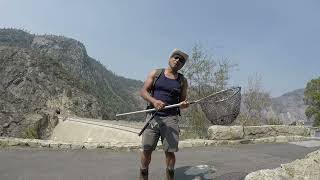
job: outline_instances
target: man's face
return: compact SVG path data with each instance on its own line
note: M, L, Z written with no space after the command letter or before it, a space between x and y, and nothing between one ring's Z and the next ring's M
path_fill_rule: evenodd
M170 58L169 63L170 67L175 70L180 70L182 68L186 61L181 55L175 54L177 55L174 55Z

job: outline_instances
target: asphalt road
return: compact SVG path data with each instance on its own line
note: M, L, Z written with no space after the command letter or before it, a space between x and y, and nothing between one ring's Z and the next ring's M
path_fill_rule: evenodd
M3 180L130 180L137 179L139 166L139 152L113 152L101 150L76 150L68 151L41 149L11 148L9 149L0 149L0 179ZM242 179L250 172L262 169L279 167L281 164L290 162L298 158L302 158L307 154L318 149L320 147L306 147L290 144L261 144L251 145L246 145L215 147L186 148L179 151L176 155L177 159L176 168L176 179L181 180L204 179L219 179L223 180L234 179ZM153 157L150 168L150 180L155 180L164 179L165 169L164 154L161 150L153 153Z

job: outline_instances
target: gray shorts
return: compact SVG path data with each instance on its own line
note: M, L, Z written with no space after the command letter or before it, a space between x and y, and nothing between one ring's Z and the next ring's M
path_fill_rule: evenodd
M180 132L178 122L179 121L177 116L160 117L156 116L154 118L144 132L142 138L142 144L143 150L155 150L156 147L160 136L161 138L162 143L163 147L163 150L167 152L178 152L179 132ZM149 120L151 116L149 114L146 119L147 121Z

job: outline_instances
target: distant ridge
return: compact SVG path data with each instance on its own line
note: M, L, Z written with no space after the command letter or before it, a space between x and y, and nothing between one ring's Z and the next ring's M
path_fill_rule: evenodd
M304 89L299 89L292 91L275 98L272 98L272 105L270 111L269 109L269 113L275 114L280 120L286 124L289 124L298 121L302 121L306 122L308 121L306 116L305 115L305 110L307 106L305 105L303 100L304 96Z

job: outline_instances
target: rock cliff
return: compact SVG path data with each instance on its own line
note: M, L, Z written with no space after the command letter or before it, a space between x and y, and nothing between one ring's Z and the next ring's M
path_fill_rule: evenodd
M88 56L85 48L83 44L76 40L60 36L48 35L35 35L16 29L0 29L0 136L31 137L46 139L50 134L52 129L58 122L57 115L74 115L82 117L105 119L113 119L116 112L120 112L135 110L138 108L143 108L143 103L142 99L137 98L137 91L142 86L142 82L121 77L108 70L99 62Z

